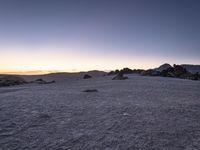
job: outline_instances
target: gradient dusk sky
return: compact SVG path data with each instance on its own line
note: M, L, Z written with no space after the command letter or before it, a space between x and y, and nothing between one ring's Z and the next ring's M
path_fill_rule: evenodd
M98 69L99 70L107 70L120 69L124 67L137 68L154 68L166 62L172 64L200 64L200 0L0 0L0 73L11 72L48 71L82 71Z

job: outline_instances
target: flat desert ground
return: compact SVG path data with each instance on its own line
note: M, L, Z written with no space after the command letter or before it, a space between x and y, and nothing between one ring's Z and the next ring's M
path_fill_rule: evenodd
M79 79L61 80L53 84L40 85L38 84L27 84L18 86L4 87L0 87L0 150L200 150L200 81L194 81L170 78L154 77L147 77L136 75L128 75L129 79L121 81L117 80L112 80L112 76L98 77L90 79ZM87 93L82 91L88 89L97 89L98 92Z

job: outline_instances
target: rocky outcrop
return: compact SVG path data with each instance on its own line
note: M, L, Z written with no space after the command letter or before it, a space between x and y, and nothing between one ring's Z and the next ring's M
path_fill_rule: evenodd
M191 76L191 72L190 74L186 69L179 65L174 65L174 66L162 71L161 74L161 76L166 77L170 77L185 78Z
M200 69L200 65L175 65L175 63L172 67L170 64L165 63L157 68L153 69L144 70L142 69L135 69L133 70L128 68L124 68L120 70L117 70L109 72L107 75L117 75L112 79L115 80L122 80L127 79L127 77L123 77L124 74L134 74L132 73L140 74L144 76L153 76L170 77L186 79L196 80L200 80L200 74L199 76ZM199 72L197 72L198 70L199 68ZM189 68L190 70L186 69Z
M149 76L155 76L170 77L186 79L196 80L200 80L200 76L199 73L196 73L194 74L190 72L182 66L180 65L175 65L174 63L173 68L171 65L171 67L167 64L165 64L163 65L158 68L154 69L150 69L142 72L142 75ZM158 71L159 70L161 71Z
M19 76L9 75L7 75L0 78L0 87L7 86L19 85L27 83L24 79Z

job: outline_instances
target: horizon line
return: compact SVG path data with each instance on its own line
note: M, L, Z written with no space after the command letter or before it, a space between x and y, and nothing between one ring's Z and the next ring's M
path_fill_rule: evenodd
M0 70L0 75L44 75L48 74L61 73L77 73L86 72L97 71L108 72L113 70L90 70L86 71L88 70L84 71L57 71L47 70L49 71L43 70L38 70L40 71L34 70L36 71L32 70L34 71L20 71L2 72Z
M0 71L0 75L43 75L57 73L79 73L84 72L99 71L108 72L118 70L125 68L129 68L133 70L136 69L144 69L142 70L154 69L158 67L159 67L158 65L157 67L149 68L134 68L134 69L130 67L125 67L114 69L102 69L104 70L99 69L83 70L72 69L68 71L66 70L32 70L24 71L26 70L18 71ZM198 64L178 64L181 65L200 65ZM169 64L172 65L169 63L164 63L160 65L161 67L161 65L165 64Z

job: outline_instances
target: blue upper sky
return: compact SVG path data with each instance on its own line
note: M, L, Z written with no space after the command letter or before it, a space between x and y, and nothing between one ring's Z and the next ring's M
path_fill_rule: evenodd
M200 64L200 0L0 0L0 71L53 70L77 71L95 69L114 69L122 67L143 68L151 68L166 62L171 63L187 63ZM8 60L10 55L12 55L12 60ZM34 60L39 62L35 64Z

